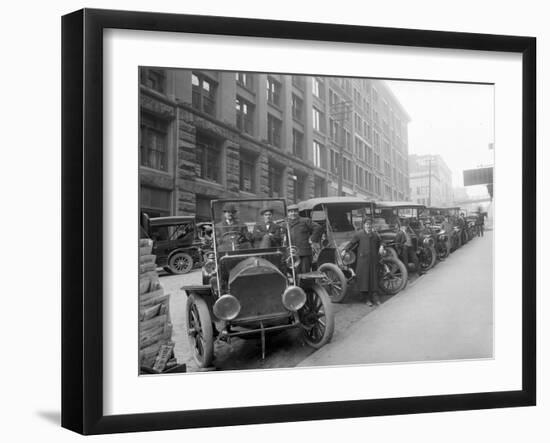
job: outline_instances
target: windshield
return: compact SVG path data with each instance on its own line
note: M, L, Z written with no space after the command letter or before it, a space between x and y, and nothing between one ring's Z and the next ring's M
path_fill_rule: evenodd
M214 232L216 245L219 252L230 251L271 248L283 246L287 237L285 222L285 205L283 200L240 200L213 202L212 213L215 224Z

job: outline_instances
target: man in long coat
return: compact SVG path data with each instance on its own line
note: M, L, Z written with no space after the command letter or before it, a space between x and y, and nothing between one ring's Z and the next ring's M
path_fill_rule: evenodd
M353 237L345 249L348 251L355 249L357 259L356 266L356 288L366 297L367 303L370 307L374 304L379 305L380 301L378 295L379 290L378 281L378 273L379 251L381 244L381 237L373 229L373 223L371 219L365 219L362 230L355 233Z
M312 257L312 244L318 244L322 234L322 226L314 222L308 218L299 217L298 205L291 205L287 207L288 219L288 224L291 240L291 244L297 248L297 254L301 260L298 269L298 273L306 273L311 271Z

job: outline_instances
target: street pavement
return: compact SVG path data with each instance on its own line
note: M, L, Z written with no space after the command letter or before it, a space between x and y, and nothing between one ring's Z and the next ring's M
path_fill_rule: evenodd
M491 358L493 354L493 245L492 232L488 231L484 237L477 237L452 254L446 260L418 279L403 291L384 303L378 308L352 325L338 340L330 343L303 360L298 366L318 366L421 361L459 359Z

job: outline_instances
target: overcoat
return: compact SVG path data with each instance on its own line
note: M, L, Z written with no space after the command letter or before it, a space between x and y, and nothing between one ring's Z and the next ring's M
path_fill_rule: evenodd
M260 247L271 247L280 246L282 243L282 233L281 227L277 224L273 222L268 224L264 223L260 223L255 226L253 234L254 239L257 247L263 243L266 243ZM266 236L269 236L269 241L266 242Z
M363 230L356 232L347 247L346 245L346 250L351 250L355 248L356 258L356 288L362 292L366 292L375 293L379 291L378 282L378 272L379 250L381 243L381 239L378 233L374 232L368 234Z
M288 220L288 224L291 238L292 245L296 247L298 256L303 256L312 255L312 249L309 241L311 236L311 241L315 243L319 243L322 233L322 226L307 218L298 217L296 220Z

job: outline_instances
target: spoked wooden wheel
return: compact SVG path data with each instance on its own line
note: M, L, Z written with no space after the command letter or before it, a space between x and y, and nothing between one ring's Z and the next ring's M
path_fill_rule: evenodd
M330 298L326 291L323 287L317 285L313 287L306 289L306 304L298 311L300 320L302 324L304 341L310 346L317 349L329 342L332 337L334 330L334 315Z
M401 260L391 257L386 257L379 261L379 287L381 291L388 295L393 295L404 289L408 281L408 272L406 267Z
M185 274L189 272L193 267L193 258L189 254L182 252L177 252L170 257L169 264L170 271L175 274Z
M187 299L186 310L187 331L190 348L194 358L199 367L204 368L210 366L213 359L213 329L211 316L205 301L199 296L195 294L190 294Z
M337 303L342 302L345 297L347 289L347 280L342 271L338 266L332 263L324 263L319 267L319 271L324 273L327 278L325 283L323 284L332 302Z

